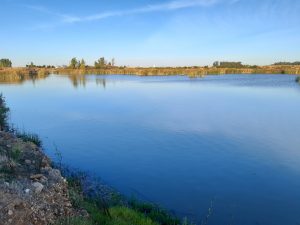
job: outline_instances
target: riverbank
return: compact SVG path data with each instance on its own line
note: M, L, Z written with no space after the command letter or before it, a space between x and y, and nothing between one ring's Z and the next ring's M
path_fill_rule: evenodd
M111 189L93 181L92 185L86 174L68 169L62 166L60 162L53 164L50 159L46 156L41 146L41 142L37 136L17 132L9 127L7 121L9 111L2 96L0 94L0 120L1 124L0 135L0 218L4 225L24 225L22 224L47 225L51 224L60 225L158 225L170 225L189 224L185 221L182 223L176 218L155 205L127 199Z

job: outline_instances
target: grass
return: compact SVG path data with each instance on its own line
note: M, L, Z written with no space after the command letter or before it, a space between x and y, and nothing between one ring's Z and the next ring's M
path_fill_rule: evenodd
M10 151L9 152L9 157L16 162L18 162L21 156L21 152L19 148L16 147L14 148Z
M128 201L129 207L133 209L138 212L142 213L153 220L159 222L159 224L166 225L178 225L180 224L180 220L177 218L173 216L166 211L160 207L154 204L150 203L142 202L135 199L132 199Z
M91 225L89 224L98 225L159 225L159 223L155 222L144 214L133 209L122 205L109 207L101 198L89 197L88 195L84 194L81 181L83 174L81 173L77 178L73 176L68 179L69 193L70 198L73 206L78 209L83 209L87 211L89 215L89 217L64 218L58 221L55 225Z
M190 225L186 219L182 222L177 218L158 206L154 204L142 202L135 199L126 200L118 195L116 198L114 197L108 201L101 197L101 193L98 194L94 192L92 194L86 193L83 186L86 179L87 174L80 172L74 172L74 170L62 169L63 174L68 179L69 196L73 206L78 209L82 210L83 209L87 211L90 217L85 218L81 217L71 218L64 218L56 223L59 225L83 225L87 224L100 225L181 225L179 224Z
M23 132L13 129L12 130L12 131L17 137L21 139L25 142L31 142L38 146L39 147L43 146L42 145L42 142L38 135L30 133L26 133L25 131L21 131Z

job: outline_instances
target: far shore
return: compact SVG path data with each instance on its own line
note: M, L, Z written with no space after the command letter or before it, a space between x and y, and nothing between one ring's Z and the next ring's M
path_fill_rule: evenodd
M102 68L98 68L87 66L84 68L73 69L68 67L64 68L54 68L24 67L4 68L0 68L0 75L7 75L19 77L22 76L27 77L34 76L38 76L42 77L49 74L78 75L92 74L101 75L127 75L150 76L156 76L160 75L164 76L173 75L183 75L193 77L199 77L209 75L239 74L281 74L300 75L300 66L296 65L272 65L270 66L258 66L239 68L201 67L149 67L145 68L139 67L125 67L107 66Z

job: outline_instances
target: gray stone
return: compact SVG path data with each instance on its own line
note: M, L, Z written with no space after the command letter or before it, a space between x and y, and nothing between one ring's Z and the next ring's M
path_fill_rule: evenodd
M38 182L35 182L32 184L35 189L35 193L39 194L43 189L44 187L44 185Z

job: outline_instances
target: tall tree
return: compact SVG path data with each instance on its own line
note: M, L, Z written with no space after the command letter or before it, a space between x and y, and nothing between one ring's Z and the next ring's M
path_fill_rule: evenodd
M69 67L73 69L78 68L78 67L80 63L79 60L78 62L76 57L75 57L71 59Z
M107 64L107 63L104 57L102 57L98 59L95 63L95 67L98 68L102 68L106 66Z

